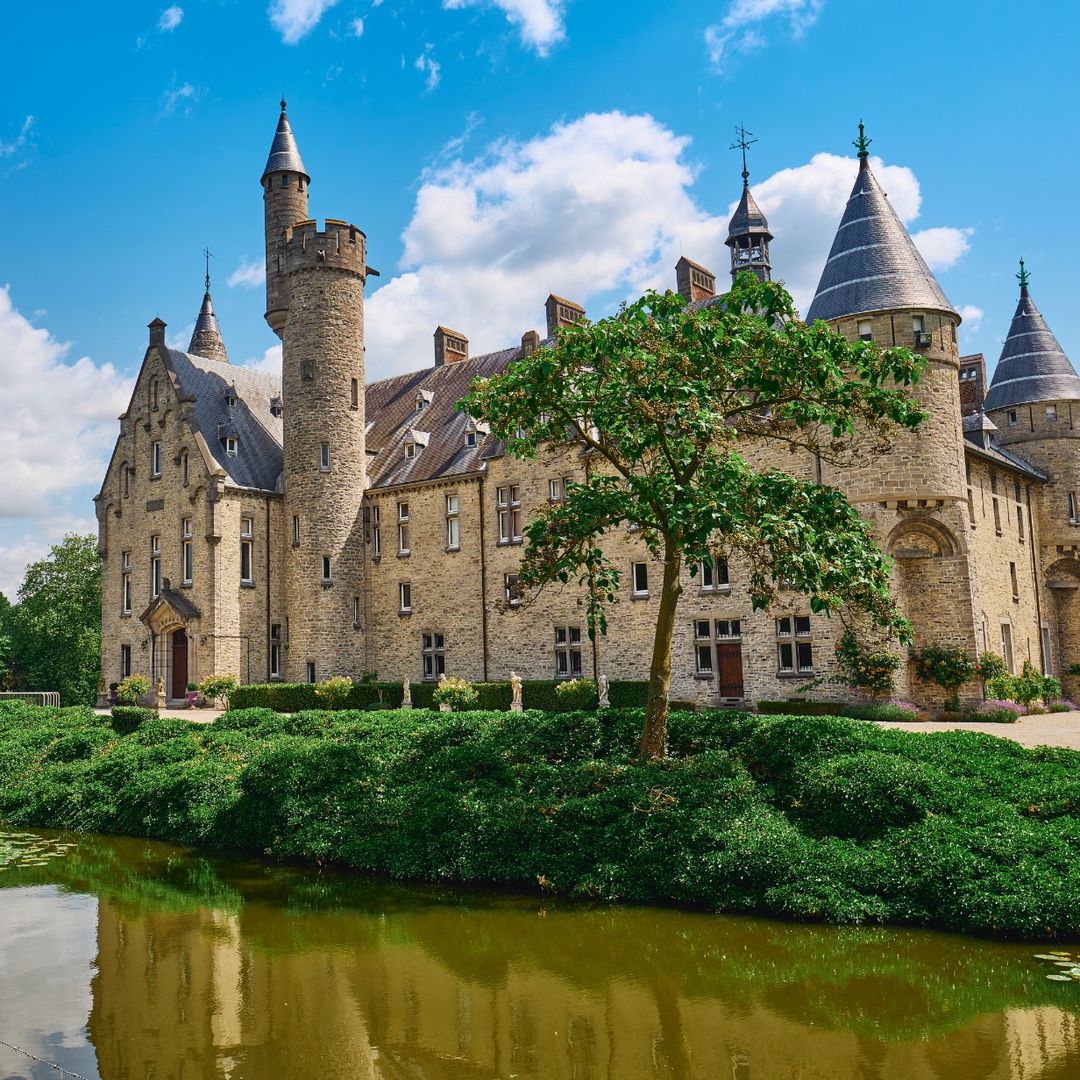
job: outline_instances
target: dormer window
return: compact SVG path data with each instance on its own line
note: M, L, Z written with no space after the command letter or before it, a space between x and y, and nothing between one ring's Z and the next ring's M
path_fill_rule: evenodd
M238 438L235 436L228 436L225 441L226 447L226 452L228 456L237 456L238 452Z
M477 444L477 433L474 429L466 432L465 437L465 446L468 448L474 448Z
M227 406L231 409L236 408L238 404L238 397L235 387L230 387L226 394L226 400Z
M404 446L405 456L406 460L411 460L415 458L416 454L416 444L411 441L407 441Z
M415 399L415 412L420 414L433 400L433 392L420 389L417 391Z
M272 416L279 417L283 416L283 403L282 398L275 396L270 399L270 411Z

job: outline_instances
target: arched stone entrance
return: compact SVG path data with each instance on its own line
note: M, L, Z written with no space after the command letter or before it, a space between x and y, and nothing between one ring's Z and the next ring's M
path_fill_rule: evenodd
M185 700L188 681L198 681L196 650L193 648L200 611L181 594L173 590L169 581L165 579L161 592L140 618L150 633L151 657L151 680L154 685L163 682L165 695L170 701L179 702Z
M189 673L188 637L185 628L177 628L170 636L170 664L171 668L170 677L170 696L175 699L185 698Z

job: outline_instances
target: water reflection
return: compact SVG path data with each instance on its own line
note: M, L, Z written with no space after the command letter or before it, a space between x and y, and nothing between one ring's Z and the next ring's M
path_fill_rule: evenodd
M648 909L587 908L437 889L414 889L250 862L194 858L176 849L136 841L84 839L64 863L3 876L21 888L0 890L0 926L5 928L0 1038L13 1042L50 1028L47 1013L61 1001L38 1001L31 1011L7 1007L33 991L42 953L61 959L70 998L89 1006L83 1020L102 1080L169 1078L359 1077L374 1080L471 1080L505 1078L802 1078L1050 1080L1080 1075L1080 986L1047 983L1030 946L991 944L919 932L851 931ZM97 899L92 972L73 922L72 899L45 881ZM39 1076L13 1058L0 1055L0 1076ZM26 924L26 897L34 883L36 926ZM23 904L22 930L11 933L14 903Z

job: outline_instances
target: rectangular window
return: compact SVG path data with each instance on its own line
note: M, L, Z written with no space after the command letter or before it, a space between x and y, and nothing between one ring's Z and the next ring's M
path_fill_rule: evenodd
M329 556L325 555L322 558L322 581L325 583L331 581L331 560Z
M129 677L132 673L132 653L130 644L121 644L120 670L121 680Z
M447 538L446 545L448 550L455 551L459 549L460 543L459 500L458 495L447 495L445 500L446 506L446 534Z
M1047 405L1045 411L1047 421L1056 422L1058 418L1057 409L1056 405Z
M1014 498L1017 503L1022 503L1022 490L1020 481L1018 479L1014 481Z
M406 555L410 553L409 538L409 505L406 501L397 503L398 515L398 530L399 554Z
M519 542L522 538L521 524L520 495L519 487L515 484L496 488L496 499L498 522L498 543Z
M1018 505L1017 510L1018 537L1021 543L1025 541L1025 535L1023 511L1022 506Z
M410 613L412 609L411 602L411 582L399 582L399 613Z
M193 536L191 519L185 518L182 521L181 561L182 569L182 580L184 584L191 584L193 579Z
M294 545L297 546L300 544L301 529L300 518L298 515L294 515L292 521L292 540Z
M254 519L250 517L241 517L240 571L241 584L253 584L253 539Z
M162 446L160 441L155 441L151 443L151 478L156 478L161 476L162 470Z
M1051 647L1050 628L1044 624L1041 628L1040 640L1042 653L1043 671L1047 676L1053 676L1053 668L1051 654Z
M867 319L858 321L858 333L860 341L873 341L873 325L871 320Z
M636 562L632 564L632 594L638 596L648 595L648 567L646 562Z
M421 636L422 671L424 681L436 681L445 671L445 638L442 632L424 631Z
M715 558L708 560L704 560L699 565L700 588L704 591L725 591L729 589L729 577L727 560L723 558Z
M1017 425L1018 421L1018 415L1016 410L1007 410L1007 425L1011 427Z
M281 625L275 623L271 625L270 642L270 678L280 678L281 674Z
M150 537L151 596L153 600L161 593L162 579L160 549L160 538L157 534Z
M372 541L372 550L373 558L377 559L381 557L381 539L380 516L380 508L373 505L371 513Z
M712 635L712 625L710 620L695 620L694 627L696 666L696 672L701 675L712 675L714 671Z
M226 438L226 452L228 456L238 456L238 438L234 436L230 436Z
M511 606L517 606L520 602L520 597L518 589L518 574L505 573L504 576L504 598L506 603Z
M783 673L800 672L798 673L813 672L813 658L810 617L797 615L793 617L784 617L776 620L778 671Z
M555 628L555 670L556 678L567 679L580 677L582 673L581 628L577 626L561 626Z
M1012 644L1011 627L1010 623L1002 622L1000 626L1002 659L1003 657L1009 674L1015 674Z
M554 503L562 503L566 501L567 487L567 479L560 477L558 478L549 479L549 502Z
M1077 523L1077 503L1075 493L1069 492L1067 498L1068 517L1069 523L1073 524Z
M316 682L316 666L314 661L308 661L306 664L306 678L307 682L312 684Z
M924 330L924 317L921 315L912 315L912 325L913 333L917 336L922 334Z
M122 586L122 614L131 614L132 610L131 551L124 551L121 556Z
M737 640L741 639L741 621L737 619L716 620L714 624L715 630L715 635L717 640Z
M1012 596L1014 600L1019 598L1018 582L1016 564L1015 562L1010 562L1009 567Z
M350 407L353 409L358 409L359 405L359 379L353 378L350 385Z
M999 501L998 501L997 497L992 497L992 505L996 534L1000 536L1002 532Z
M320 442L319 457L319 470L325 472L330 470L330 444L326 441Z
M360 596L354 596L352 604L353 622L354 628L359 628L361 624L361 619Z

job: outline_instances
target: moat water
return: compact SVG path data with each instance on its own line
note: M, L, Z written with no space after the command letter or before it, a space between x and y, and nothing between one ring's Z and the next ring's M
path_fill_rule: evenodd
M360 1078L367 1080L570 1080L839 1078L923 1080L1063 1080L1080 1076L1080 982L1049 982L1039 945L997 943L916 930L842 929L682 911L581 905L537 897L400 886L343 874L205 854L138 840L0 832L0 1039L40 1061L0 1044L0 1079L58 1077L46 1061L89 1080Z

